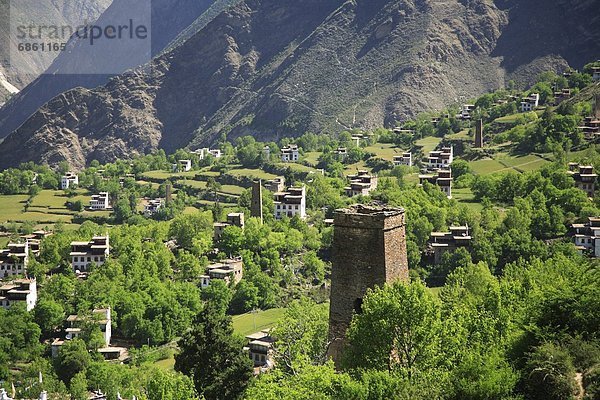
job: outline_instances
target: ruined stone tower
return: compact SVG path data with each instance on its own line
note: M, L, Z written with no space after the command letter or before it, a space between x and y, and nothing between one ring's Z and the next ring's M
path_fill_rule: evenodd
M354 205L347 209L336 210L334 216L334 233L332 253L332 270L330 304L329 335L331 342L328 354L338 366L346 343L345 336L354 313L361 311L362 301L367 289L397 280L409 281L405 228L405 217L403 208L392 208L358 205Z
M480 119L476 121L475 126L475 144L474 144L476 148L482 148L484 147L483 136L483 121L484 120Z
M251 216L259 218L262 224L263 220L262 195L262 182L260 179L256 181L253 181L252 188L251 211Z

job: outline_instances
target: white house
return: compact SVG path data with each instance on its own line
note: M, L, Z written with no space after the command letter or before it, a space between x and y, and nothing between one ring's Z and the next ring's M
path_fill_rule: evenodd
M206 156L211 155L215 158L219 158L223 155L220 149L201 148L191 152L198 155L200 160L203 160Z
M110 344L112 336L112 330L111 307L95 309L86 315L69 315L66 320L66 324L64 340L59 338L55 338L51 345L52 355L53 358L57 357L60 349L65 342L66 341L74 339L80 336L82 332L82 326L88 323L93 323L97 325L103 336L105 348L98 349L99 353L106 349Z
M93 195L92 196L90 202L89 208L92 210L111 210L112 208L110 204L109 196L109 192L100 192L99 194Z
M577 249L581 253L587 253L596 258L600 258L600 217L588 217L588 222L583 224L572 224L573 238L574 243Z
M426 181L434 185L437 185L440 189L448 198L452 198L452 183L453 179L450 170L444 170L440 169L434 174L419 175L420 185L421 185Z
M73 186L75 186L79 184L78 175L72 172L68 172L68 173L62 176L61 179L61 189L65 190Z
M291 145L285 146L281 149L281 160L284 162L294 162L299 160L299 150L298 146L294 144L289 144Z
M37 285L35 279L19 279L6 283L0 284L0 306L8 310L13 304L25 304L27 311L33 310L37 302Z
M453 146L446 146L439 150L431 151L427 159L427 170L434 171L441 169L449 169L453 161Z
M29 240L24 243L12 243L8 244L7 249L0 250L0 279L12 276L21 275L26 275L30 249L29 246Z
M245 336L249 344L243 349L247 351L250 358L253 362L255 368L260 368L260 372L264 372L274 366L273 347L275 340L271 335L268 329Z
M184 160L178 160L179 168L181 172L187 172L191 170L192 168L192 164L191 160L187 159L182 159Z
M280 219L285 216L292 217L297 215L302 219L306 218L306 191L304 186L300 187L291 187L286 191L274 193L274 204L275 206L274 215L276 219Z
M520 106L521 112L529 112L534 110L539 104L539 97L540 97L538 93L532 93L521 101Z
M413 165L412 160L412 156L411 152L403 152L402 155L394 156L393 158L393 162L394 166L399 166L404 165L409 166L409 167Z
M77 241L71 242L71 250L70 254L71 260L71 265L74 271L86 272L92 263L98 266L103 265L110 254L109 235L104 236L94 236L91 241L87 242L83 241Z

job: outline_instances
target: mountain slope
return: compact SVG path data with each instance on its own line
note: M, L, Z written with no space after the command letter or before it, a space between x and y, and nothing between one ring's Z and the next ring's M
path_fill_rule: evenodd
M45 1L22 0L18 1L0 0L0 18L3 22L0 26L0 41L3 45L0 49L0 72L10 84L20 89L24 87L44 71L44 65L48 65L57 54L52 52L17 52L11 56L9 50L11 46L15 46L14 38L9 35L10 21L35 21L49 25L63 26L64 25L75 26L85 21L95 21L102 12L111 4L112 0L55 0L51 2ZM0 103L4 102L6 96L0 95ZM5 90L5 94L10 90Z
M65 159L77 168L94 159L106 161L160 148L171 150L190 144L194 146L210 143L224 131L231 137L253 133L263 139L312 131L336 131L353 127L372 128L413 116L422 111L439 108L454 101L463 101L480 93L503 86L507 79L521 76L531 79L539 69L561 69L569 63L580 66L586 54L599 54L600 30L592 17L595 1L583 0L569 13L560 11L568 4L561 1L548 5L540 0L531 1L531 7L518 6L523 2L476 0L348 0L247 0L223 13L174 50L155 59L147 70L140 69L113 79L106 85L93 90L75 89L62 94L43 107L0 145L0 152L17 156L0 160L0 168L26 160L55 163ZM535 33L538 23L553 25L553 20L535 21L536 6L552 8L544 17L559 19L561 29L546 34L545 40L566 36L560 43L583 37L587 39L581 43L570 41L571 51L560 54L561 47L549 48L534 35L515 38L525 21L531 21L530 30ZM530 56L512 58L512 48Z
M125 44L115 47L114 41L102 39L92 46L85 41L71 41L71 49L60 54L49 67L44 75L40 76L20 93L12 98L11 102L0 110L0 137L4 137L20 126L28 117L49 100L63 92L76 87L92 88L104 84L113 76L146 62L159 53L184 30L213 5L213 0L139 0L114 0L110 7L98 18L96 24L100 26L117 25L127 22L130 17L136 20L144 20L143 9L148 8L150 12L151 50L146 54L143 49Z

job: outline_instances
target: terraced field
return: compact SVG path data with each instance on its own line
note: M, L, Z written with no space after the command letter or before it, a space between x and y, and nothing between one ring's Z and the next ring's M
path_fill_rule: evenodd
M423 154L427 154L435 149L441 141L441 139L437 137L426 137L424 138L419 140L415 142L416 146L418 146L422 148L422 150Z

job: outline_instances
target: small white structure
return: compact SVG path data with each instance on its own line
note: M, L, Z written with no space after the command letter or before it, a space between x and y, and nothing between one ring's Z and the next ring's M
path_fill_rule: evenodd
M532 93L527 97L521 100L520 107L521 112L529 112L534 110L539 104L539 97L540 97L538 93Z
M300 187L291 187L286 191L278 192L274 193L274 204L275 206L274 215L276 219L280 219L286 216L291 218L297 215L302 219L306 219L306 191L304 186Z
M110 204L109 193L107 192L99 192L101 193L92 196L90 202L89 208L94 211L99 210L113 210Z
M35 279L20 279L5 283L0 284L0 306L8 310L13 304L25 304L26 310L29 311L33 309L37 302L37 285Z
M212 264L207 267L207 275L200 275L201 284L201 288L207 288L210 284L211 280L216 279L223 280L228 284L236 284L240 282L243 276L243 262L241 257L236 257L238 258L227 259L217 263Z
M453 146L446 146L439 150L431 151L427 159L427 171L436 171L440 169L449 169L453 161Z
M477 107L473 104L464 104L462 107L461 111L456 116L456 118L463 120L470 120L472 117L472 113L475 109Z
M334 149L334 154L335 154L337 159L342 162L345 161L348 155L348 152L346 147L338 147L335 151Z
M267 145L266 144L263 148L262 153L263 159L266 160L270 160L270 155L271 151L269 146Z
M94 309L88 315L69 315L66 320L67 326L64 331L65 335L64 340L60 338L55 338L51 345L52 355L53 358L57 357L60 349L65 342L66 341L74 339L80 336L82 332L82 327L87 323L93 323L97 325L103 336L105 346L101 349L106 349L110 344L112 335L111 307ZM101 348L97 350L100 352Z
M149 217L155 214L159 211L164 207L164 200L159 198L157 199L152 199L147 201L144 206L144 212L143 212L146 217Z
M30 253L29 240L24 243L9 243L7 249L0 250L0 279L12 276L21 275L26 275L27 271L27 266L29 262L29 251Z
M93 263L98 266L103 265L110 254L109 235L104 236L94 236L90 242L83 242L77 241L71 242L71 250L70 254L72 267L75 272L87 272L91 264Z
M281 160L284 162L294 162L299 160L299 150L298 146L294 144L289 144L291 145L286 146L281 149Z
M61 189L65 190L70 188L71 187L76 186L79 184L78 175L72 172L68 172L68 173L62 176L61 179Z
M222 157L222 153L220 149L199 148L191 153L198 155L199 159L202 160L209 155L213 156L214 158L218 158Z
M192 164L191 160L187 159L182 159L184 160L178 160L178 163L180 172L187 172L191 170L192 168Z
M399 166L404 165L409 167L413 165L412 160L412 153L410 152L403 152L402 155L394 156L393 158L393 162L394 166Z
M586 253L595 258L600 258L600 217L588 217L588 222L581 224L572 224L573 238L574 243L577 249L581 253Z

